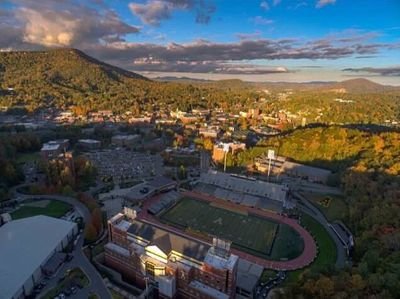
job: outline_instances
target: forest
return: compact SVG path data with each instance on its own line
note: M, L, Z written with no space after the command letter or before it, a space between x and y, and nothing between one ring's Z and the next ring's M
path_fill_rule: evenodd
M400 132L380 132L366 131L336 126L297 130L285 136L270 138L259 143L257 148L240 153L237 158L242 164L270 148L276 149L279 155L286 156L300 162L332 169L337 173L339 183L345 194L347 203L349 207L349 219L347 224L355 236L355 248L353 256L353 264L351 268L339 271L334 269L328 269L315 273L305 270L298 281L290 285L286 291L285 298L295 298L301 295L305 298L400 298L400 225L400 158Z

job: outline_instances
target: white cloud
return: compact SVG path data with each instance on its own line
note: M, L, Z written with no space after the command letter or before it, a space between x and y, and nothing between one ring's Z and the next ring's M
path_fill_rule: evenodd
M28 43L39 44L47 46L67 46L71 45L75 37L75 33L77 30L79 24L79 20L76 20L73 16L68 13L64 13L63 17L37 11L27 8L21 8L17 13L17 17L25 22L24 33L23 40Z
M173 12L177 10L194 10L196 14L195 22L205 24L209 22L211 17L215 10L215 6L208 0L148 0L144 3L138 3L132 2L128 5L131 12L135 15L144 23L149 25L158 26L162 20L166 20L171 18Z
M270 8L268 2L264 1L263 0L260 4L260 7L265 10L269 10Z
M273 0L273 6L278 6L276 5L280 4L281 0Z
M258 25L269 25L273 23L274 23L274 21L270 19L265 18L261 16L257 16L252 19L255 24Z
M318 0L317 5L316 3L316 8L321 8L327 5L334 4L335 4L336 0Z

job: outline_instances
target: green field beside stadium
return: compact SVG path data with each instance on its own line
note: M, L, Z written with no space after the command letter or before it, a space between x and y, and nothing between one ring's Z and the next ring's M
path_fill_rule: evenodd
M197 199L185 197L173 207L160 216L161 221L179 228L201 233L209 236L215 236L232 241L233 247L251 254L265 258L278 260L283 259L291 259L301 254L304 247L304 243L298 233L286 225L278 223L272 220L254 215L249 215L245 212L225 209Z

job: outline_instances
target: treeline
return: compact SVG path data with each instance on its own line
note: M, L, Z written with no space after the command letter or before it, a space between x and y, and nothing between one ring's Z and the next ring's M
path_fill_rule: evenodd
M94 242L100 235L104 229L103 224L104 223L103 214L99 205L93 197L86 193L79 193L77 197L79 201L83 203L88 209L91 214L89 221L85 225L84 235L85 237L85 241L89 243Z
M17 162L17 154L22 153L26 153L31 151L35 151L39 150L41 146L40 139L33 134L25 133L3 136L0 140L0 201L7 199L8 195L8 189L13 186L19 183L24 180L24 175Z
M81 191L87 189L94 184L97 174L97 170L91 162L86 157L79 155L81 156L71 157L67 156L65 157L47 161L43 160L40 164L40 168L46 174L46 184L41 187L40 193L60 193L66 195L73 195L75 191Z
M360 123L383 123L387 120L398 120L400 117L400 91L392 91L377 93L365 93L361 94L353 93L341 93L314 91L297 91L293 94L288 96L288 99L283 101L273 101L269 107L273 111L285 110L295 114L300 112L301 117L296 121L301 125L302 117L306 118L307 122L334 123L343 123L347 124Z

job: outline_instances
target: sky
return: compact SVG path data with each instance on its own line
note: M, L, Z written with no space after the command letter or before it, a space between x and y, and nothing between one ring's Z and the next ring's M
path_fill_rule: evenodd
M0 0L0 51L25 50L39 50L62 47L77 48L94 57L114 65L152 77L165 76L188 77L206 79L220 79L237 78L248 81L278 81L297 82L320 81L338 81L361 77L383 84L400 85L400 0L180 0Z

